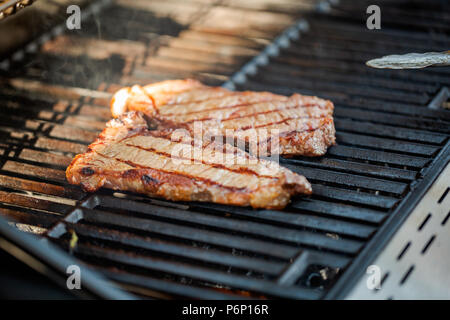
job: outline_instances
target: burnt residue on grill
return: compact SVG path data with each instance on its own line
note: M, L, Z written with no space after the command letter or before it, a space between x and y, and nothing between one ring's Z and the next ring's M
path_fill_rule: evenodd
M109 107L110 96L121 87L170 79L193 77L209 85L220 85L296 19L307 2L314 8L314 1L269 1L262 3L212 2L208 4L180 1L132 1L119 0L82 22L82 30L66 32L50 39L35 52L27 52L22 60L11 60L11 70L0 70L0 213L24 226L39 227L49 239L70 251L71 229L79 237L74 254L125 288L144 297L235 298L323 298L389 218L420 183L449 140L450 114L448 110L432 110L426 107L443 86L450 86L448 67L414 71L374 70L363 65L368 59L397 52L444 51L450 39L445 14L449 6L442 1L415 2L415 7L382 0L382 29L374 31L365 29L364 13L369 1L342 0L340 5L326 14L302 13L310 28L247 79L238 89L249 90L267 90L286 95L296 92L328 98L334 102L337 143L322 158L280 157L281 164L307 177L315 193L310 197L295 198L284 211L260 210L199 202L177 203L130 193L101 190L89 195L66 182L64 171L74 156L85 151L111 117ZM137 168L125 174L138 176L150 188L156 188L163 179L152 179ZM83 174L94 174L87 166Z
M81 174L85 176L90 176L94 174L95 172L92 168L88 167L83 167L81 171Z

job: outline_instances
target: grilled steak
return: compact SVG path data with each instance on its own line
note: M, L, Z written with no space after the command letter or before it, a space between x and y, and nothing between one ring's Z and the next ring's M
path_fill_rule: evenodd
M259 159L231 145L212 141L205 143L194 140L190 135L175 130L170 137L149 129L144 114L133 110L115 119L111 120L95 142L90 145L87 152L76 157L66 171L67 178L70 183L80 185L87 191L94 191L104 186L112 189L136 192L172 200L197 201L207 201L225 204L248 206L259 208L283 208L289 202L291 195L302 193L307 194L312 193L311 186L306 178L278 165L274 162Z
M211 87L204 85L196 80L170 80L142 87L137 85L119 90L114 96L111 103L111 110L115 117L129 110L138 110L144 112L150 119L155 129L162 131L170 131L174 129L184 128L193 135L197 132L203 136L220 136L228 138L232 141L241 141L247 143L252 154L258 156L264 156L272 154L319 156L325 154L327 148L335 143L335 132L332 114L334 109L332 102L315 97L296 94L289 97L266 92L235 92L219 87Z

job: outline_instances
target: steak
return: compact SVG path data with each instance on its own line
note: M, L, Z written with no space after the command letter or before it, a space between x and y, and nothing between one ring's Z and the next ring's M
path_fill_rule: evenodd
M297 194L312 194L311 186L306 178L278 165L277 163L257 158L229 144L213 141L206 142L194 140L191 135L175 130L169 135L149 129L146 117L142 112L132 110L110 121L94 143L90 145L86 153L76 156L66 171L67 180L72 184L81 185L84 190L92 192L102 187L125 191L131 191L164 198L170 200L193 201L206 201L232 205L251 206L255 208L282 208L288 204L291 196ZM221 91L221 89L208 89L202 92L207 96L209 91Z
M155 130L168 133L177 129L185 129L190 135L213 136L221 136L231 143L242 143L248 147L250 153L256 156L265 156L273 154L313 156L320 156L326 153L327 148L335 143L335 129L332 115L334 107L331 101L321 99L317 97L294 94L288 97L267 92L235 92L219 87L206 86L195 80L171 80L145 86L136 85L132 87L123 88L115 94L111 102L111 110L114 117L118 116L129 110L142 111L147 115Z

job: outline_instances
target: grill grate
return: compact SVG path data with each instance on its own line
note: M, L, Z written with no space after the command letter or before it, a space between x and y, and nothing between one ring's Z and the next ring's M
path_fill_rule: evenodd
M36 52L27 54L21 62L12 62L11 70L3 72L0 93L0 212L22 225L47 229L47 237L68 250L72 232L77 234L78 242L73 254L139 296L210 298L263 298L278 297L315 299L325 297L347 267L355 261L391 217L402 214L397 208L415 191L448 144L450 111L426 108L443 86L448 86L448 68L413 71L383 71L366 68L363 63L366 59L400 50L442 49L449 39L446 26L441 23L446 17L442 8L426 5L420 6L436 18L429 31L418 18L417 28L405 29L403 22L421 11L406 11L402 4L386 4L384 11L400 12L397 19L383 18L383 30L365 31L364 10L347 1L324 16L302 12L314 5L312 1L265 1L263 6L226 1L202 5L194 1L187 2L169 1L118 1L83 22L82 30L63 34L49 40ZM66 183L64 171L74 155L83 151L95 138L110 116L108 104L112 92L124 85L175 78L194 77L210 85L223 84L251 58L255 56L277 35L296 20L301 13L309 23L309 30L252 75L247 75L245 83L237 84L238 89L268 90L285 94L296 92L317 95L334 100L338 144L322 158L282 158L283 165L306 176L313 183L314 195L309 198L297 198L283 211L261 210L204 203L177 203L106 190L90 195Z

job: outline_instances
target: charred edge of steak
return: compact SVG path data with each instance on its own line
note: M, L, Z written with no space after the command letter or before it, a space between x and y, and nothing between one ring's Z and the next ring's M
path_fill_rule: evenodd
M143 175L141 178L144 184L149 185L156 185L160 184L160 181L148 175Z
M152 177L149 175L145 174L141 176L141 180L145 188L146 189L153 193L156 193L161 183L158 179Z
M85 176L92 176L95 172L95 170L90 167L83 167L80 171L81 174Z

